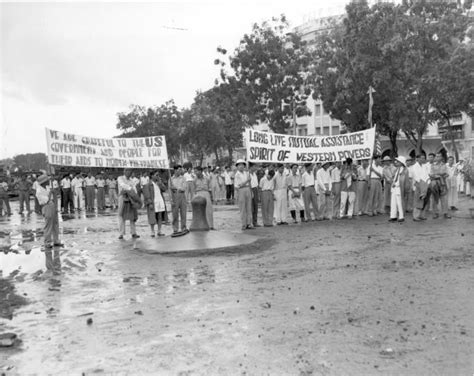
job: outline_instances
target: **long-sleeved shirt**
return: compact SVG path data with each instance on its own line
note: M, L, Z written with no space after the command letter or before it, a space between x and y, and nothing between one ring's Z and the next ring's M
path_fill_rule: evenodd
M329 171L328 171L323 168L322 168L318 170L316 178L316 182L317 188L316 187L317 193L321 194L328 190L330 191L332 188L332 184L331 177Z
M337 183L341 182L341 172L340 168L336 167L335 167L331 170L330 174L331 178L331 182L333 183Z

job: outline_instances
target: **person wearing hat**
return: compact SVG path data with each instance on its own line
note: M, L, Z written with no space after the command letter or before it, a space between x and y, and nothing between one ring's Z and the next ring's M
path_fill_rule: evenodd
M220 198L220 187L219 183L220 175L219 167L215 167L210 173L209 176L211 192L212 200L214 204L218 204L217 203Z
M380 208L380 213L386 213L390 212L391 200L391 186L396 169L392 162L392 158L388 156L385 156L382 161L383 169L383 202Z
M439 203L441 207L441 213L445 219L450 219L451 217L448 213L448 190L447 179L449 176L448 170L445 162L442 153L438 152L435 156L434 162L431 166L430 173L429 175L431 180L430 184L430 188L432 193L433 201L433 211L434 213L433 218L435 219L439 217Z
M304 204L302 196L302 178L298 171L298 164L292 164L290 169L291 171L290 175L288 178L288 201L289 205L290 213L293 219L294 223L297 223L296 211L299 211L300 219L301 222L305 222Z
M242 226L242 230L253 229L252 220L251 195L251 191L250 187L251 181L251 177L248 171L245 170L246 164L244 160L240 159L236 161L237 172L235 173L234 182L235 188L238 192L238 197L237 201L238 203Z
M50 187L50 178L46 175L41 175L37 180L37 186L35 194L41 208L41 212L45 219L44 234L44 242L45 248L52 248L53 246L62 246L59 240L59 223L58 214L53 197L53 193Z
M174 165L174 174L171 180L171 193L172 219L173 233L175 234L179 232L189 232L186 226L187 206L186 196L185 194L187 185L186 180L183 175L183 169L181 165ZM181 229L179 226L181 219Z
M401 156L396 158L394 163L395 171L391 184L391 192L390 215L389 222L404 222L404 214L405 210L403 202L403 198L407 190L411 189L410 184L408 173L406 166L406 161L405 157Z
M318 220L329 220L331 216L331 206L330 201L332 189L332 184L329 170L330 162L324 162L321 167L316 174L316 187L318 198L319 216Z

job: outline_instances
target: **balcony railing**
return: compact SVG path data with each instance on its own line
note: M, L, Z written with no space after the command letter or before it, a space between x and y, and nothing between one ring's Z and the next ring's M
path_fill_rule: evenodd
M463 130L454 130L451 132L454 137L455 140L464 138L464 134ZM443 141L447 141L451 140L451 135L449 131L447 132L442 134L442 139Z

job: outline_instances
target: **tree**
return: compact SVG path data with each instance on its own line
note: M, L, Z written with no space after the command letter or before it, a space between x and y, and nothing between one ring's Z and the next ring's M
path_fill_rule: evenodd
M223 133L222 120L213 109L212 103L209 98L205 93L198 93L194 101L189 110L184 111L183 120L185 124L183 135L183 141L188 145L188 149L192 154L200 160L200 165L202 165L205 156L215 152L217 161L219 158L218 150L223 146Z
M245 34L233 55L229 57L230 62L231 74L225 73L226 64L220 59L216 59L215 63L222 66L221 77L224 82L229 82L230 76L234 79L240 90L252 104L246 108L249 118L256 115L259 121L268 122L270 128L275 132L284 133L291 124L295 113L296 117L310 114L306 104L306 99L310 91L306 86L306 79L307 67L311 60L305 48L305 44L297 34L288 32L288 22L283 15L279 18L275 18L261 25L255 24L250 34ZM218 47L218 51L223 57L227 54L226 50Z
M324 107L352 131L367 128L367 118L368 100L366 92L369 85L375 88L373 115L374 122L381 133L389 136L392 144L392 153L396 154L396 138L401 129L417 150L421 152L423 136L429 125L439 118L434 110L435 98L439 99L441 104L449 93L462 92L470 85L466 80L455 80L456 84L442 85L439 68L445 64L449 66L454 46L464 40L467 27L467 19L463 14L463 10L455 5L442 2L436 3L413 0L400 5L386 4L377 4L370 8L366 2L352 3L346 7L347 15L342 25L334 27L331 32L319 38L315 54L315 95L322 97ZM463 70L460 74L469 77L469 72ZM446 88L443 96L440 88Z
M123 132L121 137L143 137L159 135L165 135L168 154L172 161L178 160L180 157L181 137L183 132L182 125L182 112L178 109L173 100L170 100L158 107L153 107L147 108L142 106L134 105L130 106L130 112L122 112L117 114L118 118L117 128Z
M239 90L239 86L235 79L231 77L225 82L215 86L203 94L208 98L215 114L221 119L218 123L221 128L222 136L222 145L227 151L229 156L229 160L233 161L233 153L236 147L242 145L242 136L246 126L254 124L256 120L255 116L249 115L252 103L243 90Z
M13 157L13 160L15 167L25 171L33 170L34 171L43 170L47 170L48 166L48 159L45 153L28 153L26 154L20 154Z
M470 59L470 69L459 67L453 75L443 77L443 72L448 74L450 64L459 62L453 53L458 49L465 40L469 22L468 17L464 14L465 10L456 4L445 2L435 2L410 0L399 6L402 11L397 24L397 34L392 40L392 47L395 52L396 73L403 84L403 90L399 94L400 99L392 109L392 116L398 120L401 129L419 153L422 151L423 136L427 130L429 125L440 119L440 109L452 108L456 110L466 109L465 101L459 101L459 105L452 106L454 102L460 100L456 92L466 93L469 85L472 89L472 63L472 56L464 55L461 60ZM472 104L472 94L468 99Z

